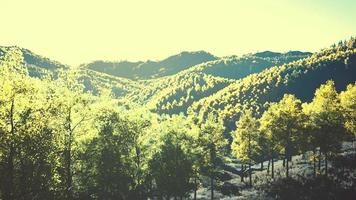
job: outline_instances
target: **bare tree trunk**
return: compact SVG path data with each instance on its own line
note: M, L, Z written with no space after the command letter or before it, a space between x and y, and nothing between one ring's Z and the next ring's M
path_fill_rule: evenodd
M68 199L72 199L72 179L71 162L72 158L71 145L71 140L68 145L68 147L66 151L66 176L67 174L66 181L67 185L66 186L67 197Z
M264 167L263 163L264 165L263 160L260 164L262 165L260 166L261 168L259 169L263 170L264 168Z
M286 159L286 176L288 179L289 175L289 161L287 157Z
M249 186L252 187L252 174L251 165L251 161L249 161Z
M289 175L289 156L288 147L286 147L285 150L285 158L284 159L286 163L286 176L288 179Z
M248 148L249 164L249 186L252 187L252 178L251 163L251 133L249 133L248 138L249 142L248 140L249 144L248 142Z
M7 179L5 185L6 188L4 192L4 199L6 200L10 200L14 199L13 194L14 196L14 166L15 148L14 139L15 134L14 115L14 106L15 103L14 96L11 100L10 114L9 119L10 117L11 134L11 138L12 136L10 143L9 154L7 160Z
M137 186L135 187L138 187L138 196L140 199L143 198L142 192L141 189L142 191L141 184L141 170L140 172L141 166L141 152L140 148L136 145L135 150L136 154L136 158L137 174Z
M325 154L325 175L328 176L328 152L323 153Z
M274 178L274 158L272 157L271 161L272 163L271 168L272 174L272 178Z
M194 191L194 200L198 199L197 198L197 179L195 176L194 181L195 186Z
M211 200L215 199L214 198L214 179L215 163L215 148L213 143L210 150L212 166L211 175L211 181L210 179L211 183L210 183L211 185Z
M240 164L242 165L241 168L241 182L244 182L244 164Z
M211 176L211 180L209 181L211 181L210 186L211 184L211 200L215 199L214 198L214 179L212 174Z
M269 158L267 168L267 174L271 173L270 172L270 166L271 160Z
M316 151L317 150L313 149L313 174L315 178L316 176Z
M320 174L321 168L321 150L319 149L318 163L318 170Z
M67 130L68 134L66 140L65 158L65 162L66 180L66 195L68 200L71 200L73 196L72 195L72 170L71 172L72 156L72 133L73 131L71 125L71 111L70 109L66 120L67 124Z
M6 188L4 192L4 200L11 200L13 199L14 191L14 149L12 145L10 148L10 150L7 163L7 179L5 185Z

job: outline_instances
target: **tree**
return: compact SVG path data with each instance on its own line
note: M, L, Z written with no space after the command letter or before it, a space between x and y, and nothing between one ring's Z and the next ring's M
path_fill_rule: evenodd
M217 163L221 155L223 150L227 143L227 140L223 137L223 133L224 129L222 122L217 120L215 116L211 114L209 114L205 122L201 125L199 134L198 139L199 137L198 145L200 146L201 152L204 162L204 167L206 170L210 179L211 195L211 199L214 199L214 181L216 172L218 168Z
M134 184L134 177L132 173L134 168L134 161L131 152L134 147L134 142L133 135L127 134L131 122L126 119L121 118L116 111L102 111L97 118L98 122L96 124L98 131L98 135L84 145L83 153L79 155L82 167L78 176L84 191L81 192L80 196L85 199L89 198L104 199L128 199Z
M259 141L258 122L252 115L251 111L245 111L236 124L237 129L233 133L232 151L237 158L241 160L242 163L248 163L249 167L248 172L249 170L249 185L252 186L252 182L251 175L252 171L251 166L256 158L256 154L260 151Z
M40 198L47 199L53 198L53 189L55 186L55 177L54 173L56 165L55 158L56 146L55 133L50 122L54 119L52 101L48 84L46 80L41 81L28 77L26 68L22 64L17 51L10 53L11 57L0 65L0 143L0 198L7 199L14 199L23 198L27 199Z
M163 144L160 151L155 154L150 162L150 168L153 179L157 188L157 191L160 197L165 196L168 200L172 197L176 198L179 197L181 199L187 195L193 188L193 186L190 181L190 179L193 175L193 163L190 156L188 155L186 150L184 150L184 140L188 139L186 138L178 132L171 130L164 136L163 140Z
M354 138L353 141L354 149L356 149L355 145L356 137L356 84L351 84L347 86L347 90L343 92L341 92L339 96L342 109L342 113L344 114L345 121L345 125L344 125L348 132L352 134Z
M94 113L91 109L94 99L92 95L84 92L83 85L78 82L77 75L78 71L74 70L66 72L61 72L58 79L53 82L53 87L56 87L51 95L54 100L54 105L56 108L56 114L57 118L53 122L59 135L60 153L59 157L61 157L59 170L61 182L63 185L62 193L66 199L74 199L74 189L73 178L75 175L74 169L76 164L77 154L76 149L78 149L79 141L84 135L89 135L93 131L92 122Z
M303 135L302 132L303 123L305 119L302 112L301 106L301 102L292 95L285 95L281 101L277 103L272 103L268 109L263 115L261 119L261 127L263 132L267 133L268 138L270 141L272 156L272 177L274 177L274 167L273 158L276 153L284 153L284 158L286 161L286 176L289 177L289 161L293 153L297 152L298 142Z
M320 149L320 156L322 152L325 157L325 173L327 176L328 168L328 157L330 152L334 152L340 148L341 142L345 136L345 131L343 125L343 117L339 100L333 81L327 81L326 84L320 86L320 88L316 90L315 95L312 102L304 108L306 113L308 114L314 130L314 139L315 143Z

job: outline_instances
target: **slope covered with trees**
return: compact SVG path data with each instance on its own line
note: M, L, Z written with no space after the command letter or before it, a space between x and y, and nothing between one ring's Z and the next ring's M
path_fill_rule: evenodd
M304 58L311 54L300 52L289 52L284 54L272 52L263 52L255 54L250 54L239 57L235 56L223 58L212 61L202 63L185 70L174 75L140 82L145 85L144 89L128 95L128 99L139 104L146 104L150 110L160 113L169 114L177 114L181 112L186 113L188 107L192 105L192 103L213 94L239 79L243 78L251 74L260 72L267 68L277 65L286 63L297 59Z
M356 81L354 74L356 73L356 51L355 38L349 40L320 51L307 58L296 61L276 67L269 68L259 73L253 74L235 82L214 94L210 96L193 103L189 110L191 114L196 116L201 122L208 113L214 113L223 119L229 131L234 129L234 122L240 116L241 112L244 108L249 108L253 110L256 115L262 114L266 103L280 100L284 94L289 93L294 94L303 101L307 101L311 100L314 91L318 86L326 81L331 79L335 81L336 88L339 90L345 89L348 84Z
M0 61L5 59L6 56L10 59L12 54L16 54L20 57L22 64L27 69L29 76L36 77L41 79L46 78L50 78L54 80L58 78L62 74L71 74L75 77L77 81L81 82L84 86L86 91L90 91L92 94L96 95L101 92L108 91L112 93L116 98L121 98L127 94L139 89L142 86L137 82L135 82L128 79L113 76L95 71L85 68L79 68L71 67L41 56L34 53L26 49L13 46L14 47L0 47Z
M226 57L216 60L204 63L198 66L193 69L195 71L199 71L209 75L218 76L231 79L240 79L245 77L251 74L260 72L270 67L277 66L307 57L311 55L311 53L307 52L292 51L285 53L280 53L268 51L267 51L257 53L253 54L248 54L241 56L234 56Z
M178 114L181 112L185 113L187 109L194 101L210 95L225 87L233 81L230 80L201 73L189 72L188 74L184 71L176 75L153 80L140 82L140 84L145 85L141 90L137 90L133 93L131 93L124 98L131 102L135 102L140 105L145 105L149 109L155 112L169 114Z

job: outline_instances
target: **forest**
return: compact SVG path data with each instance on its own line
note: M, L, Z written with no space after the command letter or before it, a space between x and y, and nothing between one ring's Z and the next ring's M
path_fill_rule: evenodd
M0 47L0 200L54 199L83 200L97 199L110 200L171 199L301 199L305 200L324 199L354 200L356 196L356 39L352 37L314 53L293 51L285 53L265 52L220 58L205 52L184 52L160 61L110 63L106 61L96 61L76 67L68 66L41 56L20 47Z

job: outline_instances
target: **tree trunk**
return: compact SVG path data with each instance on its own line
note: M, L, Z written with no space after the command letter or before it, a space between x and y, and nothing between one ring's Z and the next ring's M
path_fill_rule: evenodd
M14 155L14 149L11 145L10 150L7 163L7 178L5 184L5 191L3 191L4 193L4 200L11 200L15 198L13 198L14 192Z
M244 164L241 164L241 182L244 182Z
M313 174L315 178L316 176L316 152L314 148L313 150Z
M65 162L66 180L66 195L68 200L71 200L73 196L72 195L72 173L71 169L72 159L72 153L71 149L72 145L72 135L73 131L71 125L71 111L70 109L67 118L67 127L68 137L66 141L65 158Z
M328 152L323 153L325 154L325 175L328 176Z
M321 150L319 149L318 163L318 170L320 174L321 168Z
M252 175L251 164L251 160L249 163L249 186L252 187Z
M66 184L67 199L72 199L72 177L71 164L72 154L71 149L71 145L69 145L66 153L67 154L66 163L66 170L67 176L66 180L67 186Z
M288 179L289 175L289 154L287 146L285 149L285 158L284 159L286 163L286 176Z
M10 200L14 199L13 194L14 196L14 166L15 148L14 139L15 134L14 115L14 110L15 102L14 97L11 99L10 116L11 136L12 137L10 143L9 153L7 161L7 179L5 183L5 186L6 188L4 192L4 199L6 200Z
M267 170L267 174L271 173L270 172L270 164L271 160L269 158L268 163Z
M248 137L248 141L249 139L248 144L248 148L249 164L249 186L252 187L252 178L251 163L251 134L249 131Z
M194 191L194 200L198 199L197 198L197 179L198 178L194 177L194 186L195 184Z
M272 174L272 178L274 178L274 158L272 157L271 161L272 163L271 168Z
M264 168L263 164L264 164L262 160L261 164L261 168L259 169L263 170Z
M211 170L211 181L210 179L211 183L210 183L211 185L211 200L215 199L214 198L214 179L215 163L215 147L213 143L210 150L212 169Z
M286 158L286 176L288 179L289 175L289 160L287 156Z
M141 186L141 170L140 172L141 166L141 153L140 149L136 144L135 150L136 154L136 158L137 174L137 186L135 187L138 187L138 196L140 199L144 197L142 197Z
M215 199L214 198L214 182L213 175L211 175L211 181L210 179L211 183L210 182L211 185L211 200Z
M285 167L285 163L286 159L284 158L283 157L283 162L282 166Z

